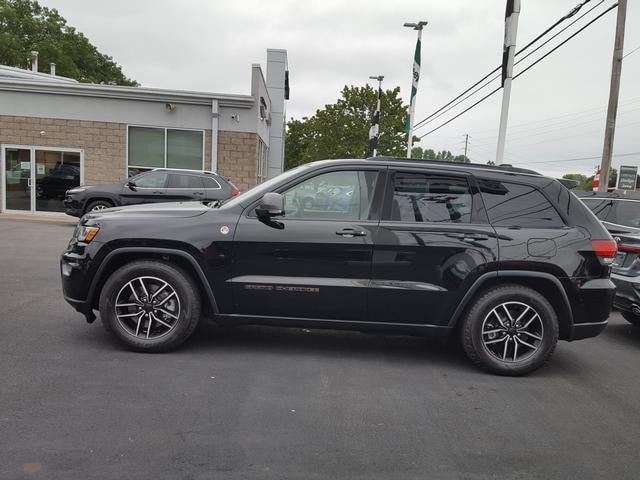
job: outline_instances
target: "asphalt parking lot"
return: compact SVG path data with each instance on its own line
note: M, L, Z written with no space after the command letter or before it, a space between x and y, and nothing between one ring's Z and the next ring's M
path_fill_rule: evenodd
M123 350L103 329L99 321L90 326L62 300L57 259L73 231L70 224L0 220L0 479L30 478L39 479L175 479L396 478L463 479L638 478L640 470L640 332L614 313L608 328L596 339L572 343L560 342L552 361L543 369L525 378L505 378L488 375L474 368L459 351L418 338L325 331L244 327L236 329L205 328L176 353L157 355L134 354Z

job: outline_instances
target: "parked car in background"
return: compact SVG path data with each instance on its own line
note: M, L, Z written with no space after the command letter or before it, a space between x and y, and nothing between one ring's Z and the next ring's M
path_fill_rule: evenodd
M90 211L98 211L113 207L148 203L169 202L195 200L208 201L228 199L240 193L236 186L227 178L212 172L171 169L157 169L136 175L121 183L93 186L80 186L67 191L63 202L66 214L78 217Z
M570 341L596 336L606 327L615 289L609 277L617 245L597 218L560 183L529 170L508 167L376 157L368 160L340 160L316 162L293 169L225 202L187 202L117 208L85 214L60 260L64 298L92 323L97 309L104 324L126 347L143 352L169 351L184 343L204 317L226 326L252 324L345 329L459 337L467 356L480 367L497 374L522 375L541 367L550 357L559 339ZM348 186L333 209L308 209L300 199L317 185Z
M80 184L80 167L76 165L59 163L45 176L36 180L36 198L61 198L65 196L67 191Z
M615 193L585 192L577 192L584 203L594 212L618 243L618 251L612 265L612 273L611 277L617 288L614 300L614 307L619 310L624 318L636 326L640 326L640 196Z

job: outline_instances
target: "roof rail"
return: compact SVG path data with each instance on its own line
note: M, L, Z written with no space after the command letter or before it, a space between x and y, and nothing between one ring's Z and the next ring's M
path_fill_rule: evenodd
M417 163L439 165L443 166L485 169L500 171L507 171L515 173L523 173L536 175L540 175L540 173L533 170L516 167L509 164L493 165L474 163L469 163L453 162L437 160L430 160L411 158L384 156L368 157L366 160L375 160L387 162L405 162L409 163L413 162Z

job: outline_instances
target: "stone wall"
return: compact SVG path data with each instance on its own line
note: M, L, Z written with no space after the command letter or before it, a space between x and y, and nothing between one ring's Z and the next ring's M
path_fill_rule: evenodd
M0 116L0 144L83 149L84 153L84 170L85 184L100 184L120 181L126 179L127 151L127 125L118 123L8 116ZM243 191L256 185L257 179L258 139L257 134L226 131L219 131L218 142L218 173L230 177L236 186ZM205 169L211 169L211 130L205 130Z
M229 177L242 192L256 185L257 181L258 137L255 133L246 133L227 131L218 131L218 173L225 176Z

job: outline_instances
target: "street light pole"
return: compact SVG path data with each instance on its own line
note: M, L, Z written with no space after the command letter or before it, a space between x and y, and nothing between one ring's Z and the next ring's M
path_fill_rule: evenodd
M369 76L369 79L378 80L378 88L376 109L372 118L372 124L369 135L370 141L370 148L373 157L377 156L377 146L379 137L379 133L381 112L381 84L384 78L383 74L376 76Z
M409 108L409 111L406 120L406 129L408 137L407 142L407 158L411 157L413 131L413 120L415 113L415 103L420 73L421 55L421 40L423 27L427 25L428 21L420 21L416 23L404 23L404 27L412 28L413 30L417 30L418 34L414 56L414 59L412 73L412 84Z

